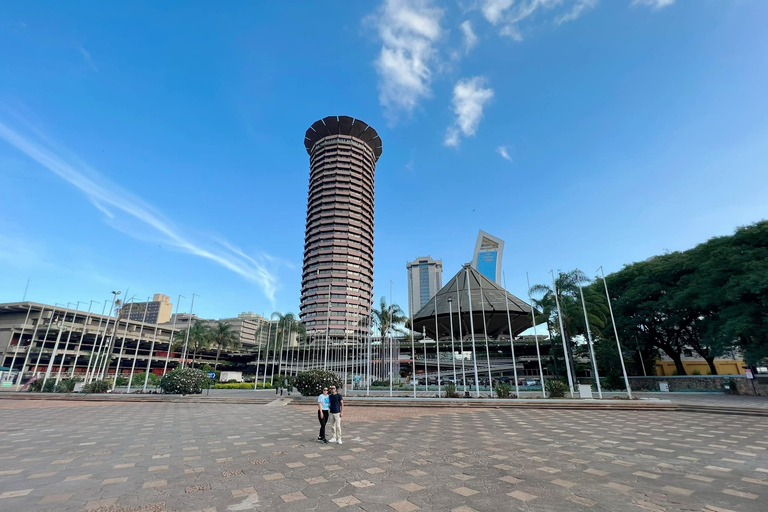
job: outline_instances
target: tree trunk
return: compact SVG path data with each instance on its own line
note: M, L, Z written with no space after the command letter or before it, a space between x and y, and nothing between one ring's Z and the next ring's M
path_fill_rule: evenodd
M578 383L575 367L574 353L572 344L572 340L570 335L566 335L565 340L566 338L566 346L568 351L569 365L571 369L571 373L574 385L576 386Z
M669 352L665 350L665 351L673 361L675 365L676 369L677 375L687 375L684 366L682 362L682 358L680 353Z
M714 357L707 357L709 358L705 358L705 360L709 366L710 368L710 375L718 375L717 369L715 364L714 363Z
M215 371L217 368L218 362L221 350L221 349L220 345L217 349L217 354L215 362L214 369Z
M192 369L193 368L194 368L196 363L196 359L197 347L196 344L193 353Z

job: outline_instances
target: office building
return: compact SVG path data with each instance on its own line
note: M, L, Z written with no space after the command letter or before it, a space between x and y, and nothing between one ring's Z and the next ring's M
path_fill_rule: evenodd
M434 260L429 256L424 257L420 257L406 265L408 274L409 298L409 316L420 310L442 287L442 260Z
M502 261L504 245L504 241L485 232L480 229L477 239L471 267L478 271L492 281L498 284L502 284Z
M144 302L131 302L122 306L118 310L118 315L121 319L126 318L136 321L143 321L151 324L168 322L171 318L173 306L170 302L170 297L162 294L155 294L152 301Z
M347 116L331 116L315 122L306 132L304 142L306 150L310 157L310 169L300 309L300 319L305 325L309 336L326 336L339 339L361 330L360 321L370 315L373 299L374 257L374 184L376 163L382 152L382 144L377 132L364 122Z

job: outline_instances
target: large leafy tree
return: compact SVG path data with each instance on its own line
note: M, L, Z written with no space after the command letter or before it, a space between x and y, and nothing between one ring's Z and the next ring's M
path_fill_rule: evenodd
M216 347L217 351L214 367L215 371L217 368L221 350L227 350L236 348L240 346L240 342L237 335L233 330L231 324L219 321L209 329L209 340L211 344Z

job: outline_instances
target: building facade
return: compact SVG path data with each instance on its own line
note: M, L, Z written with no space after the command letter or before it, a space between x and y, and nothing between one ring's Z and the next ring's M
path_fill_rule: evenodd
M374 184L376 163L382 152L381 141L376 131L364 122L347 116L331 116L315 122L306 132L304 141L306 150L310 157L310 169L300 310L300 319L305 325L309 336L326 336L337 339L358 333L362 330L360 323L370 315L373 299L374 257Z
M406 265L408 275L409 297L409 316L411 316L422 308L442 287L442 260L434 260L429 256L418 258Z
M126 318L137 321L144 321L147 323L167 323L171 318L173 306L170 302L170 297L162 294L154 294L152 301L144 302L132 302L124 305L118 309L118 316L121 318Z
M186 313L174 314L169 321L163 326L174 325L174 319L176 331L184 331L188 328L190 321L194 322L199 320L210 327L214 326L219 322L230 324L241 345L241 350L248 350L266 344L269 336L273 336L277 329L277 320L271 321L265 318L261 315L249 312L244 312L234 318L210 319L205 319Z
M504 241L481 230L480 229L477 239L472 262L472 267L492 281L498 284L502 284L502 261L504 245Z

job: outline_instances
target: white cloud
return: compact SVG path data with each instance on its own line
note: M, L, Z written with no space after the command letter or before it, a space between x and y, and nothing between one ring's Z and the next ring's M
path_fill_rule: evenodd
M468 54L477 44L478 40L477 36L473 30L471 23L468 19L460 25L462 32L464 36L465 52Z
M475 77L459 80L454 87L452 103L456 117L455 125L448 128L444 142L445 146L458 146L461 135L472 136L476 133L485 105L493 98L494 90L485 87L485 77Z
M511 156L510 156L506 147L504 146L499 146L497 149L497 153L503 158L511 162L512 160Z
M78 49L82 56L84 60L89 66L92 70L97 72L99 71L92 58L89 52L86 51L85 48L80 45Z
M210 260L260 286L267 298L274 304L277 278L263 263L249 256L230 244L220 241L207 242L192 239L157 210L146 202L103 177L96 171L75 158L66 159L52 150L52 144L43 140L34 142L0 122L0 137L10 144L84 193L94 206L105 214L111 221L116 221L116 213L123 213L122 217L130 221L139 221L141 228L124 231L130 235L146 241L148 233L154 235L155 239L165 245Z
M555 18L555 23L560 24L577 19L588 9L593 8L599 0L483 0L480 9L486 20L495 26L500 26L499 32L503 36L509 37L520 42L523 38L518 24L538 11L550 11L560 7L566 10L559 9L560 13Z
M655 9L659 9L673 4L675 0L633 0L631 5L642 5L649 6Z
M386 0L375 20L382 47L375 64L379 77L379 100L390 120L395 120L400 113L410 114L417 105L420 100L431 95L432 68L437 52L435 45L442 35L440 23L443 11L433 5L431 0Z

